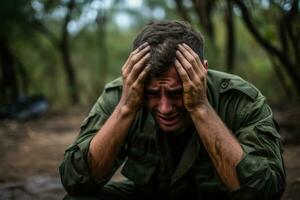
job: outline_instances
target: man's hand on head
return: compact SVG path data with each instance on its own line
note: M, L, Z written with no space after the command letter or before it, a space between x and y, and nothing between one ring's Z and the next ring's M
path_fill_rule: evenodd
M131 111L135 112L139 110L142 104L143 98L144 83L147 76L149 72L149 66L146 66L150 55L150 47L148 43L144 43L139 47L132 52L125 63L122 68L123 87L122 96L119 105Z
M227 187L231 191L237 190L240 186L240 185L236 169L237 164L241 161L243 154L243 150L237 140L214 110L208 101L206 93L207 91L207 69L203 66L207 66L207 63L202 64L198 56L190 47L185 44L180 44L176 53L175 65L178 73L182 79L183 89L184 90L183 95L184 104L186 109L190 114L197 132L213 163L215 168L219 175L222 181Z
M183 85L183 98L185 107L187 111L192 112L197 109L197 108L208 104L208 100L206 95L207 85L207 69L203 65L198 55L187 45L183 43L178 45L178 49L176 52L175 66L180 77L181 77Z

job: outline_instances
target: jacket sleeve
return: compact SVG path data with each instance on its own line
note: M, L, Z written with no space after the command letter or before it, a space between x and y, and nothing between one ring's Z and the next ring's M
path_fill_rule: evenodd
M111 171L107 177L101 180L96 180L91 173L87 160L90 142L93 137L103 125L111 113L113 112L114 108L118 101L118 94L113 89L108 91L104 91L97 101L86 119L82 122L80 133L74 144L67 148L64 155L64 158L59 168L60 175L62 183L69 195L78 195L91 194L95 193L101 189L109 180L112 176L116 170L122 163L125 159L126 153L124 149L125 144L124 143Z
M273 119L272 111L265 101L265 98L261 94L256 97L254 101L244 103L245 106L239 111L240 115L241 125L235 133L236 136L243 149L244 154L242 159L237 166L236 169L240 184L240 188L230 194L232 199L280 199L283 193L285 186L285 177L286 177L282 155L282 145L280 140L279 129L276 123Z

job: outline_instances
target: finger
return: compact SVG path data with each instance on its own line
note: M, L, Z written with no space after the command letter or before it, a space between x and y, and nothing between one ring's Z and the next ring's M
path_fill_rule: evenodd
M190 53L194 51L190 48L189 49L189 50L181 44L179 44L178 47L179 50L184 56L188 61L190 63L191 63L196 73L200 72L199 71L199 67L200 69L201 64L200 60L197 54L193 53Z
M197 53L195 53L193 49L191 47L184 43L178 45L184 48L191 54L196 58L199 58L200 61L200 59Z
M132 68L132 69L129 73L128 77L128 81L133 82L137 79L138 75L145 69L146 62L147 62L150 56L150 53L148 53L138 61Z
M150 71L150 65L147 65L144 69L138 76L137 81L136 79L137 84L144 84L144 83L146 79L146 78L148 75Z
M125 75L129 75L130 74L132 69L134 65L142 59L142 57L146 55L147 54L149 54L150 48L149 46L145 48L141 50L141 51L134 55L129 57L127 63L126 61L126 66L123 71L123 72Z
M183 67L192 81L194 81L196 78L196 72L194 68L195 68L197 67L193 66L193 63L190 63L182 53L178 50L176 52L176 56Z
M174 64L179 75L184 85L185 84L186 84L191 81L186 71L183 67L179 60L176 57Z
M203 65L201 60L200 59L199 55L196 53L194 51L191 47L184 43L180 44L179 43L179 48L184 49L190 53L195 59L199 67L197 67L197 71L202 69L205 69Z
M123 66L123 67L126 66L124 67L128 66L129 61L133 58L132 57L140 52L144 52L150 50L150 47L147 42L143 44L132 52L130 54L127 60Z
M133 51L132 52L131 54L133 55L144 49L145 47L149 46L148 42L146 42L144 43L137 48Z
M122 68L122 72L123 71L130 66L129 64L133 57L137 55L138 54L143 54L140 56L142 56L150 50L150 47L148 43L146 42L144 43L132 52L130 54L128 58ZM138 55L137 57L139 57Z
M150 45L149 44L148 42L144 42L144 43L137 48L137 49L141 50L146 47Z

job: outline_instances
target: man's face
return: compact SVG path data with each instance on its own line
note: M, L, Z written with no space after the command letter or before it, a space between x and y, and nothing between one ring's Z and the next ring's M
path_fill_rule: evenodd
M163 131L168 132L173 132L181 130L187 128L191 124L191 120L184 106L183 99L183 91L182 82L174 66L172 66L169 70L156 77L152 77L149 81L146 82L145 87L146 106L148 107L152 114L157 124Z

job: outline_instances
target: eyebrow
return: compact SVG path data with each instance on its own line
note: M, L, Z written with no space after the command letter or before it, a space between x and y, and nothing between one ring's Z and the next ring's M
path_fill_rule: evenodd
M183 87L178 87L176 88L171 88L166 91L169 93L179 93L183 91ZM156 89L152 88L145 88L145 92L150 93L154 93L159 91L159 88L154 88Z
M179 88L172 88L166 92L170 93L179 93L183 92L183 88L181 87L177 87Z

